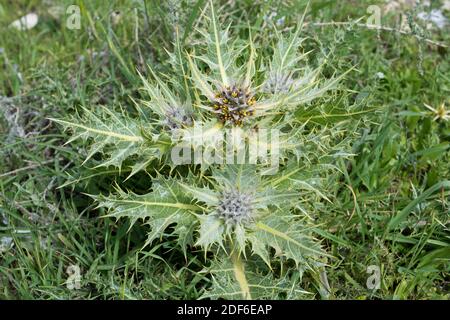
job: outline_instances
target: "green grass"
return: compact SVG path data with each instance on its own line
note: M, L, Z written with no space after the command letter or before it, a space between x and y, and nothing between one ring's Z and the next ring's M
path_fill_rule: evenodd
M81 30L70 30L65 27L65 14L57 19L47 12L53 1L9 1L0 5L0 184L0 239L12 238L11 244L0 251L0 299L197 299L211 280L205 271L208 261L199 248L185 254L175 247L176 240L169 235L140 251L146 240L147 225L137 224L130 229L129 221L102 218L103 213L86 194L108 193L115 181L142 193L149 188L148 174L141 173L124 182L128 169L94 168L97 158L81 166L86 152L82 142L65 143L69 137L47 118L63 118L81 111L81 106L94 110L101 105L136 113L131 99L145 98L139 89L141 85L137 69L146 75L148 63L157 71L168 71L165 49L173 48L176 21L186 50L196 44L194 28L207 1L192 1L191 5L181 5L178 17L158 1L75 1L82 11ZM445 44L447 48L426 44L411 36L352 27L316 26L313 21L349 21L363 17L372 1L321 1L313 1L307 16L306 48L328 55L324 74L341 73L356 65L343 84L346 91L343 99L359 102L370 114L344 115L357 122L364 116L370 126L357 133L352 160L337 163L341 171L338 192L330 197L333 203L323 203L313 215L322 228L316 232L334 258L326 270L331 293L325 293L306 275L302 280L302 288L311 292L310 298L365 299L449 299L450 245L449 221L450 207L450 121L434 121L423 103L436 107L443 102L450 110L450 60L448 56L449 30L430 30L426 37ZM256 43L268 49L274 35L262 18L278 6L278 19L285 15L285 25L290 26L300 18L307 2L298 0L281 5L276 1L269 2L238 1L237 8L221 11L223 19L233 19L232 32L246 39L249 25ZM6 27L14 20L32 10L41 16L37 27L28 31L19 31ZM374 291L366 289L367 269L371 265L381 266L381 289ZM69 265L79 266L82 278L80 290L69 290L66 285ZM395 26L393 13L382 17L382 25ZM338 109L344 103L332 97L323 103ZM115 24L110 13L121 11L121 20ZM339 120L325 117L313 120L324 124ZM74 1L54 1L64 9ZM385 74L383 80L377 77L378 72Z

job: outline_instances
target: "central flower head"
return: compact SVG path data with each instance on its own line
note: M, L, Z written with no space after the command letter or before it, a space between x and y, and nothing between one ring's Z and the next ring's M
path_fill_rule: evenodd
M231 124L237 126L242 126L246 119L254 114L254 106L256 102L255 98L247 88L243 88L236 85L228 86L219 91L212 102L213 111L222 123L227 124Z
M223 191L217 209L217 214L224 220L226 224L235 225L239 223L246 223L250 222L253 216L253 208L252 204L253 200L253 196L250 194L242 192L236 189L231 190Z

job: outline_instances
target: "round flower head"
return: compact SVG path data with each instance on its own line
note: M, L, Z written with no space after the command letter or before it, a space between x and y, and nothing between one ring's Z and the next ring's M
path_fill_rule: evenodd
M218 206L217 207L217 213L220 218L222 218L227 225L245 224L251 221L253 216L253 208L252 204L253 200L252 194L244 193L236 189L222 191Z
M254 114L254 106L256 102L256 99L248 89L235 85L231 86L227 86L215 94L215 98L212 102L213 107L213 111L224 124L229 123L236 126L242 126L246 119Z

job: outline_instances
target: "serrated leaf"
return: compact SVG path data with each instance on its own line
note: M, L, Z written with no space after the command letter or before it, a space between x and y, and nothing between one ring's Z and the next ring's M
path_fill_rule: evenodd
M206 187L201 188L190 185L185 184L183 183L179 183L181 187L189 193L195 198L200 201L205 203L210 206L215 206L217 205L219 201L217 192L214 191Z
M92 144L88 150L88 154L84 162L88 160L95 154L100 152L108 157L97 166L107 166L111 165L120 168L124 160L133 155L140 155L145 154L150 157L155 155L147 149L144 149L144 139L141 133L140 125L137 121L127 118L123 114L118 114L106 108L101 108L100 112L94 113L84 108L84 114L82 118L69 121L58 119L49 119L62 125L67 129L72 129L74 134L70 141L81 138L87 141L88 137L92 139Z
M198 89L200 89L201 93L205 96L210 99L214 99L214 93L211 87L208 83L208 82L204 80L204 76L200 74L198 67L194 63L191 57L188 54L188 60L190 67L191 72L192 74L192 78Z
M227 37L220 37L219 34L219 30L218 21L216 17L215 12L212 1L210 1L211 10L211 14L212 18L211 19L214 37L214 42L215 50L216 54L217 64L219 68L222 81L223 85L227 86L229 85L228 78L225 68L222 55L222 49L221 47L226 44Z
M192 236L187 232L186 227L190 230L190 225L194 223L196 219L193 213L202 209L191 203L193 201L184 195L176 182L171 180L160 177L154 181L153 191L144 195L139 195L129 192L118 190L118 195L104 196L93 196L98 202L98 207L104 207L108 209L108 216L119 218L126 217L130 219L133 225L139 219L145 220L151 227L146 244L150 243L155 239L161 236L169 225L175 224L174 233L178 235L182 234L185 238Z
M312 294L301 288L298 280L292 279L286 277L280 278L276 278L272 273L265 270L263 265L258 265L258 262L254 260L247 260L243 269L245 272L245 286L236 279L236 267L230 258L224 257L212 261L211 267L206 270L211 274L211 286L201 297L201 299L242 299L249 295L252 299L297 299L304 298Z
M252 243L253 247L260 248L264 246L268 248L272 247L281 254L292 260L297 264L302 264L309 265L309 260L316 260L324 256L329 256L323 251L322 251L318 243L312 239L309 235L303 232L304 228L301 224L297 222L291 217L284 217L280 215L271 215L255 224L255 230L253 236L249 239ZM266 259L266 254L261 258Z
M201 222L199 232L199 238L195 245L201 246L206 249L210 248L214 244L222 245L224 226L223 222L217 217L213 214L204 215L199 217Z
M291 34L289 38L282 37L277 33L279 39L275 48L270 68L277 72L288 72L293 70L298 67L297 64L299 61L305 58L306 54L302 55L298 52L300 47L305 38L299 38L299 34L301 30L301 25L300 23L295 32Z

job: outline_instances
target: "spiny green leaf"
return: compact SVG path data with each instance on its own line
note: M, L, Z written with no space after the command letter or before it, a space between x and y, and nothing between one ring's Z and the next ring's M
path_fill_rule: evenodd
M211 266L204 270L211 274L212 281L211 286L201 297L203 299L217 299L221 298L230 299L242 299L250 296L253 299L272 299L276 298L291 299L297 299L306 298L310 293L302 289L298 280L286 277L276 278L274 274L264 269L264 265L258 265L258 262L252 259L246 260L245 264L241 266L245 274L245 286L236 279L236 267L231 259L227 257L222 257L212 261Z
M139 219L143 219L152 227L146 243L148 244L158 237L162 236L166 228L172 224L176 224L174 234L182 233L185 237L190 236L187 232L185 228L196 221L196 219L193 213L202 209L193 204L191 199L186 197L175 181L160 177L153 181L153 191L144 195L137 195L133 193L117 190L118 195L104 196L93 196L97 201L99 207L104 207L108 209L108 216L119 218L126 217L130 219L133 225Z
M76 119L69 121L58 119L49 119L62 125L67 129L73 130L73 136L69 142L82 137L86 142L89 137L93 140L87 156L84 162L88 161L94 154L101 152L108 157L98 166L107 166L112 165L116 167L121 168L123 161L133 155L138 155L150 157L156 156L155 153L145 147L145 140L141 133L141 127L138 121L133 120L122 114L118 114L103 107L99 112L94 113L84 108L84 113L82 120Z
M296 264L303 264L310 266L310 262L324 256L328 256L320 247L316 240L315 242L311 236L306 233L303 226L291 217L278 215L269 215L268 217L256 223L255 227L254 236L250 238L250 241L257 242L262 242L267 248L270 247L274 248L278 253L283 255L290 259L294 260ZM261 248L263 244L254 243L253 246L257 248ZM262 258L266 258L265 254Z
M215 244L222 246L224 227L223 222L217 217L213 214L199 216L200 221L199 238L195 245L201 246L207 249Z
M189 193L195 198L200 201L205 203L210 206L215 206L217 205L219 200L218 198L218 194L214 191L206 187L202 188L200 188L193 186L181 183L179 183L181 187L187 191Z
M219 35L219 30L218 21L216 17L215 12L212 1L210 1L211 11L212 18L211 19L213 29L214 37L214 42L216 53L217 62L222 80L223 85L227 86L229 85L228 78L225 68L222 55L222 50L221 48L222 44L222 40L220 36ZM225 43L226 45L226 41L224 41Z

